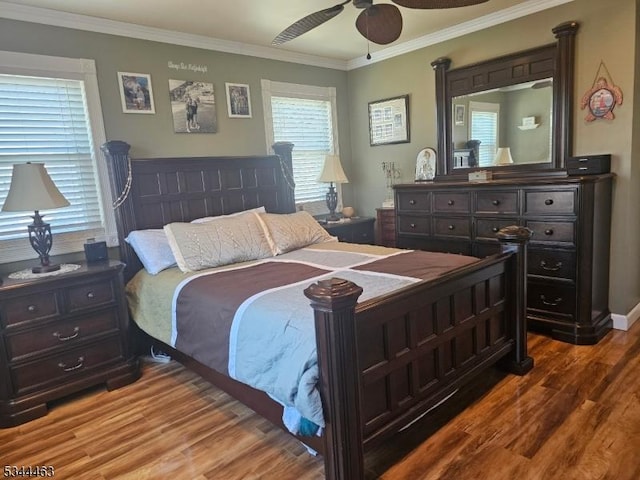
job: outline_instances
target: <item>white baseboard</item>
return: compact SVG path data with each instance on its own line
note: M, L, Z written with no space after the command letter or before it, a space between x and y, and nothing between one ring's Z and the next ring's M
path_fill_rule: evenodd
M626 315L612 313L613 327L615 329L626 331L638 320L640 319L640 302Z

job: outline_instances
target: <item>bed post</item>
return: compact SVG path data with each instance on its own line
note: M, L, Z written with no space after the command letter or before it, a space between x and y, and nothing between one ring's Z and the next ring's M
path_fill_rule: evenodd
M523 375L531 370L534 364L532 357L527 356L527 244L532 234L531 230L525 227L511 226L502 229L496 234L502 245L502 252L514 252L513 261L510 268L517 270L513 278L517 279L515 285L508 285L507 297L513 299L515 305L510 310L515 318L513 335L515 343L513 352L506 360L507 369L515 374Z
M281 199L282 203L283 211L278 213L292 213L296 211L294 189L295 191L295 183L293 175L292 162L292 152L294 144L290 142L277 142L272 145L273 150L280 158L281 171L282 175L281 177L286 184L281 187L285 193L285 198Z
M131 167L129 155L130 145L122 141L110 141L105 143L100 147L105 156L109 174L111 190L114 203L113 207L118 225L118 234L120 258L126 265L124 277L127 282L141 266L137 257L124 239L130 231L135 230L135 217L133 205L128 196L131 186Z
M324 433L324 454L325 476L327 480L358 480L364 478L364 458L362 430L361 426L359 376L356 350L355 307L358 298L362 292L362 288L349 281L337 278L333 278L312 284L304 292L309 299L314 310L318 355L320 391L326 425Z

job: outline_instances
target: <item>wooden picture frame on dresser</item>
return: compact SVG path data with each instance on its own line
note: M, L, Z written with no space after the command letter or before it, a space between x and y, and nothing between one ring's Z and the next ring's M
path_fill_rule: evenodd
M82 262L79 269L71 272L33 279L17 279L5 278L0 289L0 427L15 426L45 415L48 410L47 403L92 386L104 383L109 390L116 389L140 378L140 366L130 343L129 320L124 291L123 274L124 264L118 261L107 261L88 264Z
M450 70L451 60L443 57L432 62L436 79L436 95L439 155L435 182L395 185L396 238L398 247L458 253L482 257L495 253L498 247L496 232L505 225L518 225L529 228L533 232L527 256L527 319L529 328L548 333L555 339L577 344L595 344L613 327L608 304L611 215L613 176L608 170L591 171L578 175L566 166L572 155L573 70L575 37L579 27L576 22L566 22L552 29L556 43ZM454 135L455 120L450 112L456 99L482 92L519 87L524 83L544 88L553 87L551 129L552 139L547 160L534 163L520 162L477 166L458 161ZM492 180L468 181L479 170L490 171Z

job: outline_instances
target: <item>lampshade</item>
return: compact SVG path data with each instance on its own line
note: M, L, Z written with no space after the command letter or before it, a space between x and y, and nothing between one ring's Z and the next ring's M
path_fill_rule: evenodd
M327 183L331 182L336 183L348 183L348 180L345 174L340 161L339 156L335 155L326 155L324 166L322 172L318 178L318 181Z
M11 183L9 191L1 211L34 211L58 208L68 206L69 202L60 192L46 171L44 164L40 163L13 164L13 170Z
M502 147L498 149L494 161L494 165L506 165L514 163L511 154L509 147Z

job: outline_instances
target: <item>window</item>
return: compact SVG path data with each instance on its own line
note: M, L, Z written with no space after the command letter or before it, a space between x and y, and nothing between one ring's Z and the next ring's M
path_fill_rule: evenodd
M294 146L292 154L296 204L313 214L327 213L325 197L328 189L328 184L316 182L324 166L325 155L338 154L337 122L336 111L336 93L333 87L320 87L292 84L262 80L262 85L267 145L269 151L274 142L283 141L293 142ZM340 196L340 185L336 186Z
M498 143L498 123L500 108L500 104L480 102L469 102L470 116L470 138L474 140L480 141L478 166L489 166L493 165Z
M0 206L4 201L9 189L13 164L29 162L43 163L55 184L70 203L69 207L41 212L51 225L54 238L51 255L81 251L87 238L94 237L104 238L111 247L118 242L111 204L106 166L102 160L98 161L96 150L105 140L94 62L90 60L64 58L6 52L0 52ZM3 253L2 262L34 258L34 253L27 240L27 225L32 222L29 212L0 212L0 240Z

